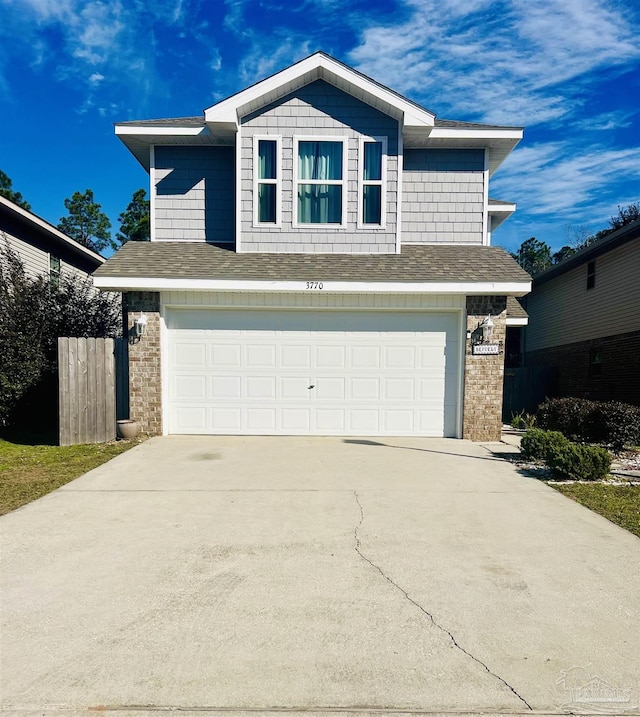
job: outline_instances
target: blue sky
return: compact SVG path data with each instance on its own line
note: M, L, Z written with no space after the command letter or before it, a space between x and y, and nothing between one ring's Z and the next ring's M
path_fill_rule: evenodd
M525 138L492 179L491 196L518 203L518 211L494 234L494 243L513 249L531 235L557 247L604 227L616 208L640 200L640 7L636 0L365 0L212 0L0 0L0 165L38 214L55 225L65 213L64 198L90 187L117 229L117 217L138 187L148 188L148 176L114 135L113 121L197 115L207 106L320 49L429 108L441 118L526 126Z

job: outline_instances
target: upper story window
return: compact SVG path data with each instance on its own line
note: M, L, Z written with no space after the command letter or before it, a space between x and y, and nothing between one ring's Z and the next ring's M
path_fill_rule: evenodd
M269 224L275 226L279 226L281 222L281 142L279 137L264 137L254 136L254 195L257 199L254 203L254 224Z
M297 210L296 219L298 225L343 225L345 161L345 140L333 140L297 139L294 144L294 151L297 156L296 169Z
M359 227L371 226L384 227L386 219L385 205L386 201L385 187L386 183L386 171L387 143L386 138L362 138L360 143L359 160L359 200L358 223Z
M586 286L587 290L595 288L596 271L595 264L595 260L587 263L587 282Z
M59 258L49 254L49 277L50 285L54 287L58 287L60 283L61 267L61 263Z

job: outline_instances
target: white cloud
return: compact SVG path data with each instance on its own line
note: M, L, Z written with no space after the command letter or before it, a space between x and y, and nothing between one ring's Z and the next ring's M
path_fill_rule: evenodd
M96 72L92 74L89 78L89 82L94 85L98 85L101 81L105 79L104 75L101 74Z
M580 223L600 220L609 216L611 206L628 204L639 199L628 196L628 187L640 187L640 147L613 149L597 146L587 146L578 151L575 145L569 142L555 142L524 147L516 150L507 160L492 183L492 194L505 197L518 203L518 211L529 215L561 217L564 222L576 221ZM614 194L621 191L625 193L621 197Z
M622 67L640 57L633 28L622 12L603 0L511 0L500 2L485 0L406 0L406 6L411 12L410 19L394 26L388 25L369 26L362 31L360 45L350 52L350 58L361 71L435 108L444 108L449 112L481 118L490 122L530 125L564 117L581 106L580 91L590 72L602 67Z

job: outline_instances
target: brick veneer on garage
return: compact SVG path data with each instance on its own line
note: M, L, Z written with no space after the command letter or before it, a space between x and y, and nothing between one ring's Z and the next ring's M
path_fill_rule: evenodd
M129 376L130 398L130 417L140 423L143 432L155 435L162 434L162 395L161 372L159 294L154 292L128 292L126 296L127 322L129 333ZM147 316L146 332L139 340L135 338L135 322L142 312Z
M497 355L472 355L471 341L467 340L465 350L465 361L463 437L473 441L499 441L501 437L504 361L504 352ZM494 325L492 343L502 342L504 348L506 325L506 296L469 296L467 300L467 331L473 332L490 313Z

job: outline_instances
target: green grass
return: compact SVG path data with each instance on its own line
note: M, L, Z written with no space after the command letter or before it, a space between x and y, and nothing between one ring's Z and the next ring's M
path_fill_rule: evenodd
M639 537L640 537L640 485L618 486L600 483L588 484L581 483L565 484L558 484L551 482L549 484L557 490Z
M138 444L141 441L122 441L103 444L78 445L65 447L41 444L29 445L29 438L24 436L8 437L0 440L0 515L7 513L52 491Z

